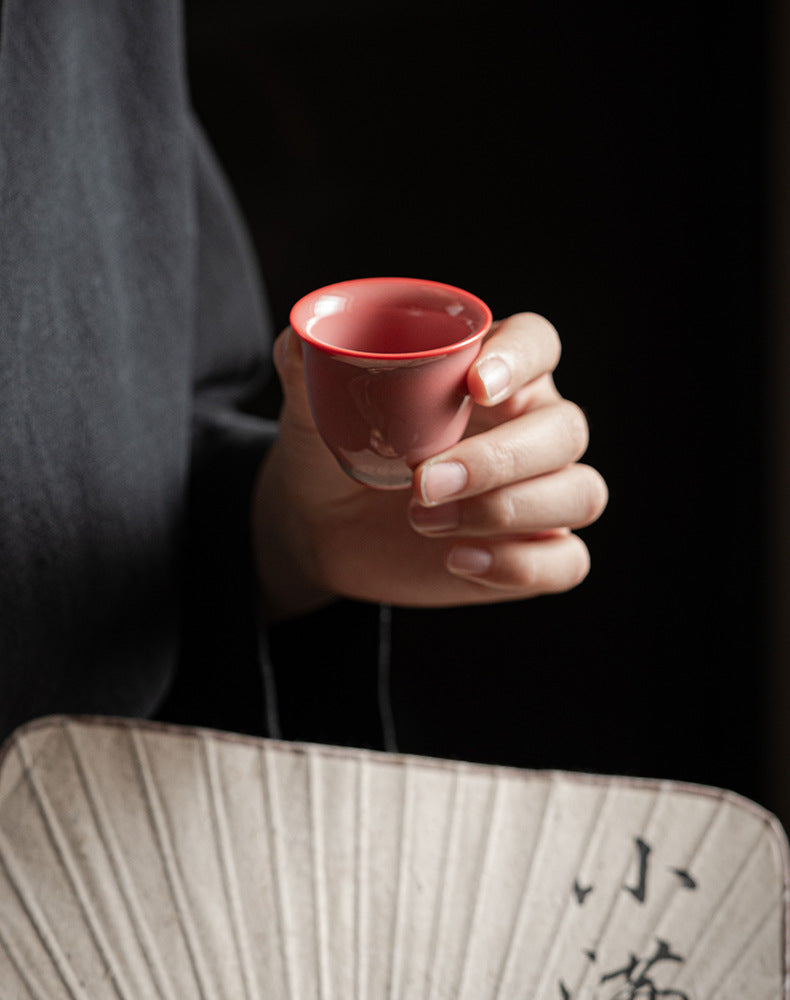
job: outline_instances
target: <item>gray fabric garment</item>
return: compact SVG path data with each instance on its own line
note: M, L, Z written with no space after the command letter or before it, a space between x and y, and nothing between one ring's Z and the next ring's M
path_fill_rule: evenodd
M0 54L0 737L29 717L61 711L148 715L156 709L196 618L203 632L190 646L222 649L230 630L254 632L254 597L238 593L239 572L251 589L246 543L248 495L253 472L271 439L272 428L237 412L268 356L268 334L252 257L228 191L188 106L180 5L170 0L3 0ZM236 580L231 623L210 600L231 579Z

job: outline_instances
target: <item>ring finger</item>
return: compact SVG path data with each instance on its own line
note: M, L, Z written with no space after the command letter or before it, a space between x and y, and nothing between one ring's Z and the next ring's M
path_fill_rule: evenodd
M601 475L588 465L568 465L561 470L482 495L426 508L413 500L410 509L410 519L414 530L427 535L456 535L470 537L521 537L560 527L575 529L589 525L600 516L607 502L607 488Z

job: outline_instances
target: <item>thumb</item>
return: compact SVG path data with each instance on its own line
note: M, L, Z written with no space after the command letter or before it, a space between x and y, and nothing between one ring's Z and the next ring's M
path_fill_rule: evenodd
M285 328L276 340L273 349L273 361L283 390L284 405L290 417L313 424L305 381L302 345L299 337L290 326Z

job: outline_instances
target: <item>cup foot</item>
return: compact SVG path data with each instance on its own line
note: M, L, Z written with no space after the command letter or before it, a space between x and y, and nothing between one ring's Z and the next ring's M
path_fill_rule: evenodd
M395 470L388 473L371 473L351 467L341 462L341 466L347 475L366 486L381 490L397 490L410 488L412 483L412 472L409 468L405 471Z
M333 454L343 471L354 480L372 488L387 490L405 489L411 486L413 473L413 469L403 456L385 457L368 448L353 452L340 448L331 448Z

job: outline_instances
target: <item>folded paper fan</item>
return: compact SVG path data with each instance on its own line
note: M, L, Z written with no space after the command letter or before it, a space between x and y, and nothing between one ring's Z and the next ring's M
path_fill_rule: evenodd
M197 730L111 720L57 717L28 725L6 743L0 768L0 1000L189 1000L658 1000L786 1000L788 855L784 834L773 816L734 794L702 787L610 777L516 770L335 748L280 743Z

